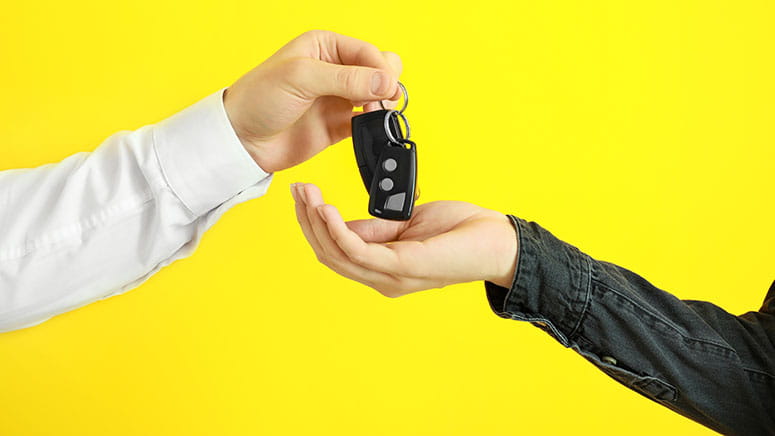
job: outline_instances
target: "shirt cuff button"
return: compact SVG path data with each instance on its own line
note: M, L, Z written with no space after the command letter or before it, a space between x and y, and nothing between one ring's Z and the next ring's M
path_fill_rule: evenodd
M610 356L604 356L600 359L604 362L611 365L615 365L617 364L617 360L614 358Z

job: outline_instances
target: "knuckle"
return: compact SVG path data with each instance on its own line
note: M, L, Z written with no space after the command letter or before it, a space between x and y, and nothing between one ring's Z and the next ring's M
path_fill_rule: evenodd
M413 291L411 285L404 280L399 279L394 287L396 296L404 295Z
M325 37L329 36L332 32L330 31L319 29L312 29L305 32L301 35L301 37L313 39L318 38Z
M382 295L388 298L394 298L397 296L396 295L393 290L387 287L381 286L377 286L373 288Z
M386 51L382 53L388 62L392 67L397 68L396 72L400 73L403 66L402 60L400 56L396 53L391 51Z
M329 267L329 259L324 255L320 253L316 253L316 258L318 262L328 267Z
M354 252L348 252L347 255L350 260L355 263L359 265L364 265L367 263L367 259L363 252L359 252L361 251L358 251Z
M342 238L340 234L335 232L330 232L330 236L333 242L337 243L338 246L339 244L339 243L343 242Z
M403 294L402 290L398 287L390 284L382 284L375 288L379 293L386 297L391 298L397 298Z
M338 264L344 264L348 263L348 259L343 255L340 253L331 251L326 253L327 257L329 258L331 262L334 262Z
M329 259L333 259L332 253L333 254L332 250L331 250L323 244L321 244L320 250L322 251L321 255Z
M295 57L297 58L292 58L283 63L282 68L282 74L286 79L287 81L294 82L298 80L305 73L308 68L308 63L306 58L300 57Z
M401 294L395 291L390 291L384 294L382 294L386 297L391 299L395 299L402 295Z
M335 79L340 89L350 90L351 89L357 89L358 78L356 72L353 68L343 67L336 72Z

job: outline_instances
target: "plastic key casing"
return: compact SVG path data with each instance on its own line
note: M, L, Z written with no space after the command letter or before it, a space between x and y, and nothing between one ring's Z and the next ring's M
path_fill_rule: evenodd
M352 131L352 137L356 159L364 186L369 192L373 180L376 166L380 155L384 149L391 146L390 142L384 128L384 120L387 110L379 110L354 116L351 121ZM389 121L389 127L395 138L403 138L403 134L400 128L397 117L392 117Z
M377 162L370 189L369 213L376 217L392 220L407 220L411 218L415 197L417 169L416 148L414 142L408 141L402 145L394 144L384 149Z

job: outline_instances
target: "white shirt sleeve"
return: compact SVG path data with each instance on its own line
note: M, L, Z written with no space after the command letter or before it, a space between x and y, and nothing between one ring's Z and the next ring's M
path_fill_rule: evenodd
M264 195L272 178L258 166L243 147L232 128L224 108L221 90L162 122L131 132L120 132L110 137L93 152L73 155L58 163L31 169L0 171L0 332L31 326L58 314L137 287L162 267L193 253L203 233L232 205Z

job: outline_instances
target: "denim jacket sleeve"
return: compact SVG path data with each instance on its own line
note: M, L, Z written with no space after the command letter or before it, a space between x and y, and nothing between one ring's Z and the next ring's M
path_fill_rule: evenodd
M532 322L567 347L572 348L618 382L658 403L723 434L738 435L775 435L775 282L770 290L760 311L735 316L708 302L682 300L657 288L636 274L613 264L596 260L557 238L537 224L509 216L517 231L519 251L515 277L509 290L486 281L487 296L492 309L501 317Z

